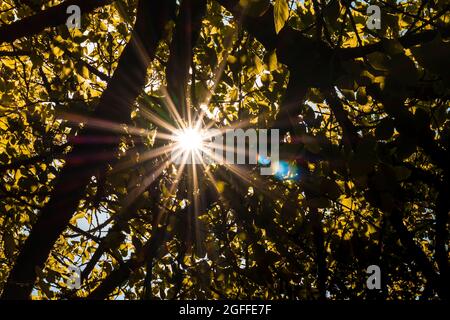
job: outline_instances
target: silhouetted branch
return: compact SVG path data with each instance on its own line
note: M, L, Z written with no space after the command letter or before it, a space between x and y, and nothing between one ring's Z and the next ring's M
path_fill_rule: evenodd
M100 7L110 4L114 0L69 0L52 7L44 11L40 12L7 25L0 26L0 43L7 42L12 42L17 39L28 36L34 35L49 27L55 27L65 23L69 17L66 11L69 6L76 5L80 7L82 15L83 14L89 13Z

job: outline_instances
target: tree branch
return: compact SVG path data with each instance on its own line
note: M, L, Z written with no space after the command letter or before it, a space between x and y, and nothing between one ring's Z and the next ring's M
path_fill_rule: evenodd
M110 4L114 0L69 0L46 10L7 25L1 26L0 29L0 44L4 42L12 42L20 38L34 35L49 27L55 27L65 23L69 16L66 11L69 6L74 5L79 6L83 14L91 12L100 7Z
M189 76L189 70L193 55L193 49L199 36L203 17L206 11L206 0L183 0L180 7L180 12L177 18L176 27L173 38L170 45L170 53L169 60L167 64L166 72L167 84L169 93L174 104L176 105L180 115L185 119L186 103L187 96L186 92Z
M157 228L151 238L142 249L143 257L142 259L132 258L115 270L111 272L99 286L87 296L87 299L104 300L118 287L129 278L130 274L142 266L145 261L153 260L164 239L165 234L165 226L162 227ZM141 252L136 252L137 256L141 256Z

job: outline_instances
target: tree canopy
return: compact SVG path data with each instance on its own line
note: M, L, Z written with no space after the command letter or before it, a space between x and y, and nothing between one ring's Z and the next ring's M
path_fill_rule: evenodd
M438 299L449 299L448 218L450 207L450 6L447 0L179 0L3 0L0 5L0 290L2 299ZM259 165L174 164L169 155L174 142L168 137L174 129L195 123L208 128L280 129L280 162L274 176L260 176ZM366 284L368 266L380 266L382 289L369 291ZM69 29L67 8L73 4L81 8L81 27ZM380 29L368 28L368 5L376 5L381 9ZM71 285L74 269L80 270L80 287Z

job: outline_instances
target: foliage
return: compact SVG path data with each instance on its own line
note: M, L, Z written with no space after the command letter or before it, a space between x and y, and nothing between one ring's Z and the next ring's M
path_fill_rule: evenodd
M83 15L81 29L68 29L64 24L43 30L29 29L26 35L0 45L0 288L26 287L25 298L45 299L81 297L138 299L165 298L368 299L448 299L448 244L450 116L449 111L450 8L447 1L404 1L288 0L207 1L203 15L201 0L182 0L177 11L167 7L167 21L143 35L133 31L139 6L137 0L116 0ZM172 99L181 113L184 105L195 114L206 112L206 119L219 128L245 123L254 128L280 128L285 135L281 147L281 158L290 172L263 178L255 165L232 168L217 166L197 168L198 188L192 185L194 172L189 166L180 177L174 164L165 164L166 155L149 156L168 142L157 137L165 128L153 120L155 114L167 123L176 124L168 99ZM39 15L62 1L5 0L0 3L0 39L6 25L18 24L27 16ZM383 289L375 292L366 289L367 267L373 264L381 266ZM151 61L125 64L137 33ZM381 30L370 30L365 25L368 2L381 6ZM70 265L84 269L82 288L73 291L67 287ZM32 252L39 241L44 263L20 251ZM52 225L57 217L68 216L61 234ZM147 71L145 85L140 87L138 69L142 64ZM54 228L57 241L44 236ZM192 21L181 18L191 9ZM4 292L4 298L25 297ZM153 51L147 40L157 43ZM20 283L19 279L31 279L31 283ZM104 98L109 89L113 100ZM32 270L20 269L27 263ZM181 43L190 37L194 43ZM157 1L148 1L154 9Z

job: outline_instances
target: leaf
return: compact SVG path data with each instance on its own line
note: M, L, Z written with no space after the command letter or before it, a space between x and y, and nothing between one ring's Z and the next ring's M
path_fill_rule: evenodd
M398 181L401 181L406 179L410 176L411 172L412 171L402 166L398 166L394 167L395 174Z
M278 65L277 55L276 54L276 50L271 51L273 52L268 53L267 58L267 62L269 69L269 71L273 71L277 69Z
M237 59L235 56L230 54L229 56L228 54L227 61L229 64L233 64L236 63Z
M84 218L84 212L80 212L82 213L79 213L72 217L71 222L71 223L75 223L78 219Z
M378 140L386 140L390 138L393 135L394 131L394 124L392 120L388 118L385 118L380 121L375 130L375 134Z
M4 232L3 236L4 248L4 252L7 258L12 258L15 250L16 248L16 244L14 238L14 237L8 230Z
M366 92L366 89L363 87L359 87L361 88L358 88L356 96L356 100L359 104L363 105L367 104L368 100Z
M108 31L108 28L106 24L102 21L100 21L100 26L99 24L100 30L105 32Z
M117 27L118 32L123 36L126 37L128 34L128 30L125 23L120 23Z
M254 58L255 63L255 67L258 73L259 74L263 72L264 70L264 66L262 61L261 60L258 56L255 56L255 60Z
M58 58L62 56L64 53L62 49L57 46L54 46L52 50L53 54Z
M388 71L388 66L389 62L387 56L379 52L373 52L375 53L368 54L367 57L369 62L372 66L374 69L382 71Z
M315 141L313 141L305 144L305 148L309 151L314 154L318 154L319 153L321 149L319 144Z
M276 0L274 7L274 16L275 30L278 35L279 32L284 26L289 17L289 10L288 5L286 0Z
M86 66L82 66L81 71L81 75L84 77L82 78L89 79L89 73L90 75L88 68Z
M382 39L381 42L385 51L386 52L390 55L394 55L404 53L404 49L400 42L398 40L392 39Z
M320 187L320 191L326 194L332 199L337 199L341 195L342 191L341 189L335 181L329 179L325 179L321 181Z
M373 169L373 163L369 161L364 159L363 159L354 158L350 159L349 164L350 174L354 177L358 177L366 175L372 171Z
M239 3L240 7L244 9L245 10L245 14L252 17L257 17L261 16L269 9L270 5L270 1L268 0L240 0Z
M338 19L340 15L341 7L340 2L337 0L332 0L330 4L326 7L324 11L324 15L327 21L334 26L336 26L339 24Z
M404 54L400 53L393 56L388 64L389 68L389 77L395 81L402 84L407 85L413 85L417 82L418 78L418 73L414 63L411 59Z
M310 198L305 201L305 202L308 207L315 208L325 208L329 206L330 205L330 201L326 198L322 197L317 197L313 198Z
M347 100L351 101L355 101L355 94L353 90L342 89L341 92Z
M417 47L410 49L419 63L421 65L426 68L430 71L434 73L442 76L445 81L450 85L450 75L449 77L450 61L449 57L450 55L450 43L442 41L441 37L439 36L432 41L423 44Z

